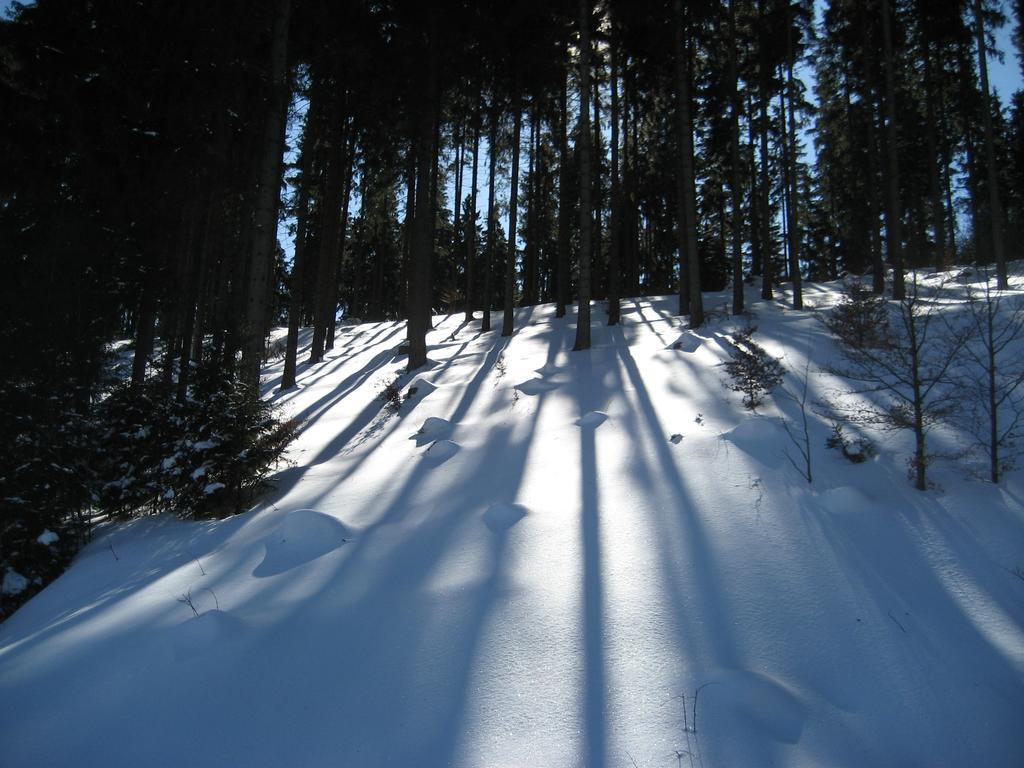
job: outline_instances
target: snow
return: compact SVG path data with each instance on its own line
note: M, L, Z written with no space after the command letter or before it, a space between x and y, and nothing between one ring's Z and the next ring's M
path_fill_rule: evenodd
M36 542L44 546L50 546L59 540L59 536L54 532L44 528L44 531L38 536Z
M17 595L24 591L28 586L29 582L24 576L8 567L5 571L2 583L0 586L0 593L8 595Z
M1024 471L1010 472L1000 487L978 481L947 460L929 468L940 489L918 493L907 480L908 434L869 432L877 456L856 466L823 445L832 428L827 416L808 409L814 483L808 483L786 457L796 453L781 420L799 418L794 401L772 396L752 415L722 384L729 337L747 322L721 311L728 295L705 295L714 319L693 334L672 313L677 297L624 299L621 326L605 327L603 306L594 305L593 350L572 353L575 317L555 318L553 305L522 309L512 339L460 327L461 316L434 318L429 369L410 377L393 350L405 327L391 322L351 326L321 365L301 368L297 390L275 392L281 360L266 369L266 396L304 424L272 491L247 514L207 523L148 518L103 528L66 573L0 627L0 765L10 768L41 765L254 766L712 766L1024 765L1024 577ZM815 309L799 312L762 302L748 293L759 343L785 360L789 391L797 391L810 353L809 404L837 383L822 371L837 352ZM395 386L416 392L394 411L379 399L379 384L402 374ZM806 288L816 308L834 305L838 285ZM929 439L950 455L958 433L940 428Z
M220 482L213 482L204 486L203 491L204 495L210 495L226 487L224 483Z

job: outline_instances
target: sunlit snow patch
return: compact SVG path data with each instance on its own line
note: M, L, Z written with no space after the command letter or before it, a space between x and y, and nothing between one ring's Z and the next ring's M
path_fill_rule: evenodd
M348 542L349 532L345 525L335 518L313 510L303 509L293 511L286 515L280 524L266 540L266 554L263 561L253 570L253 575L259 577L275 575L320 557Z

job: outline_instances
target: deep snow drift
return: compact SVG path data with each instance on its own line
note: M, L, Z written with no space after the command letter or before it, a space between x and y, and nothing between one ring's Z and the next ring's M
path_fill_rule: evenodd
M458 316L438 317L429 341L432 366L398 382L409 398L393 413L377 395L405 366L395 352L404 334L399 322L344 327L324 364L300 369L298 391L271 394L280 364L268 368L268 395L305 424L273 491L250 513L215 523L148 519L101 531L67 573L0 627L0 765L6 766L694 766L1024 765L1024 475L1013 471L999 487L970 478L952 462L932 468L940 489L918 493L905 478L909 436L872 434L879 455L859 466L824 448L830 423L812 414L813 484L789 462L797 455L780 418L799 419L797 405L778 392L754 415L722 383L730 333L743 323L722 313L725 294L711 294L709 325L693 334L671 315L673 299L626 299L621 327L605 328L596 303L593 350L573 353L574 316L556 320L551 306L518 310L515 336L481 335ZM754 301L757 339L789 369L785 386L795 392L809 355L812 397L834 382L818 371L837 353L818 317L836 298L836 286L807 286L807 312Z

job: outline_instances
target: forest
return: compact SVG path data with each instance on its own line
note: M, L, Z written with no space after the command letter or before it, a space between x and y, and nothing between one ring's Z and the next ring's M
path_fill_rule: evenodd
M715 766L1024 765L1024 276L1024 46L1024 0L93 0L0 2L0 766L582 766L598 768L711 768Z
M512 336L515 308L554 302L558 318L577 305L575 350L590 347L592 300L615 326L623 297L677 294L677 312L695 330L705 322L704 293L732 287L731 314L744 313L744 286L756 283L763 301L787 291L787 306L801 309L804 284L850 276L869 276L874 294L902 300L908 271L971 263L992 265L1003 288L1024 220L1024 93L1014 93L1006 108L986 73L996 30L1012 21L1019 55L1022 3L1008 10L991 0L830 2L817 9L810 0L440 2L275 0L207 3L15 2L0 28L0 134L6 166L0 182L0 246L4 268L0 346L4 549L25 554L43 530L66 530L61 552L45 551L51 577L86 538L96 509L115 517L169 509L193 517L242 510L299 425L277 419L259 396L260 368L270 354L284 357L276 389L294 388L297 370L320 363L335 345L337 321L407 319L407 370L424 366L432 314L461 312L465 326ZM205 457L199 477L185 477L172 456L209 449L211 433L233 435ZM142 455L177 479L155 481ZM302 328L313 329L307 357L297 354ZM287 337L270 348L269 332L286 325Z

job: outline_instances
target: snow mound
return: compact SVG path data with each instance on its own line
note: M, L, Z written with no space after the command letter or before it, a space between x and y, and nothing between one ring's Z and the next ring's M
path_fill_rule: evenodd
M685 352L691 354L695 353L702 345L705 340L691 331L687 331L676 342L671 345L671 349Z
M724 672L702 688L698 700L702 717L733 721L742 732L754 732L780 742L794 744L800 740L807 715L807 708L785 684L766 675L745 671Z
M522 505L499 502L491 505L483 515L483 521L492 532L497 533L505 532L517 523L528 514L528 510Z
M871 506L871 502L864 493L850 486L843 486L831 489L820 494L818 507L830 513L845 515L852 515L861 513L867 508Z
M549 362L536 370L536 373L543 377L549 377L561 373L563 370L553 363Z
M456 443L449 440L438 440L433 442L424 454L424 460L434 467L446 461L460 451L461 447Z
M337 518L309 509L291 511L265 542L266 552L264 559L253 572L254 576L262 577L279 574L320 557L342 546L348 539L349 530Z
M599 411L592 411L585 414L574 423L583 428L595 429L606 421L608 418L607 414Z
M418 432L410 437L416 441L418 447L441 439L447 438L452 432L454 427L448 420L437 417L429 417L423 423Z
M238 619L218 609L213 609L204 612L172 628L170 642L173 656L176 661L184 661L200 655L207 651L220 648L227 642L237 637L242 633L243 625Z
M560 384L539 378L535 378L521 383L514 387L524 394L530 396L536 396L556 389Z
M745 419L735 428L723 436L742 451L768 467L781 467L786 460L784 448L787 444L788 438L777 424L767 419L753 417Z
M406 399L422 399L437 390L438 385L431 381L421 376L416 376L406 390Z

